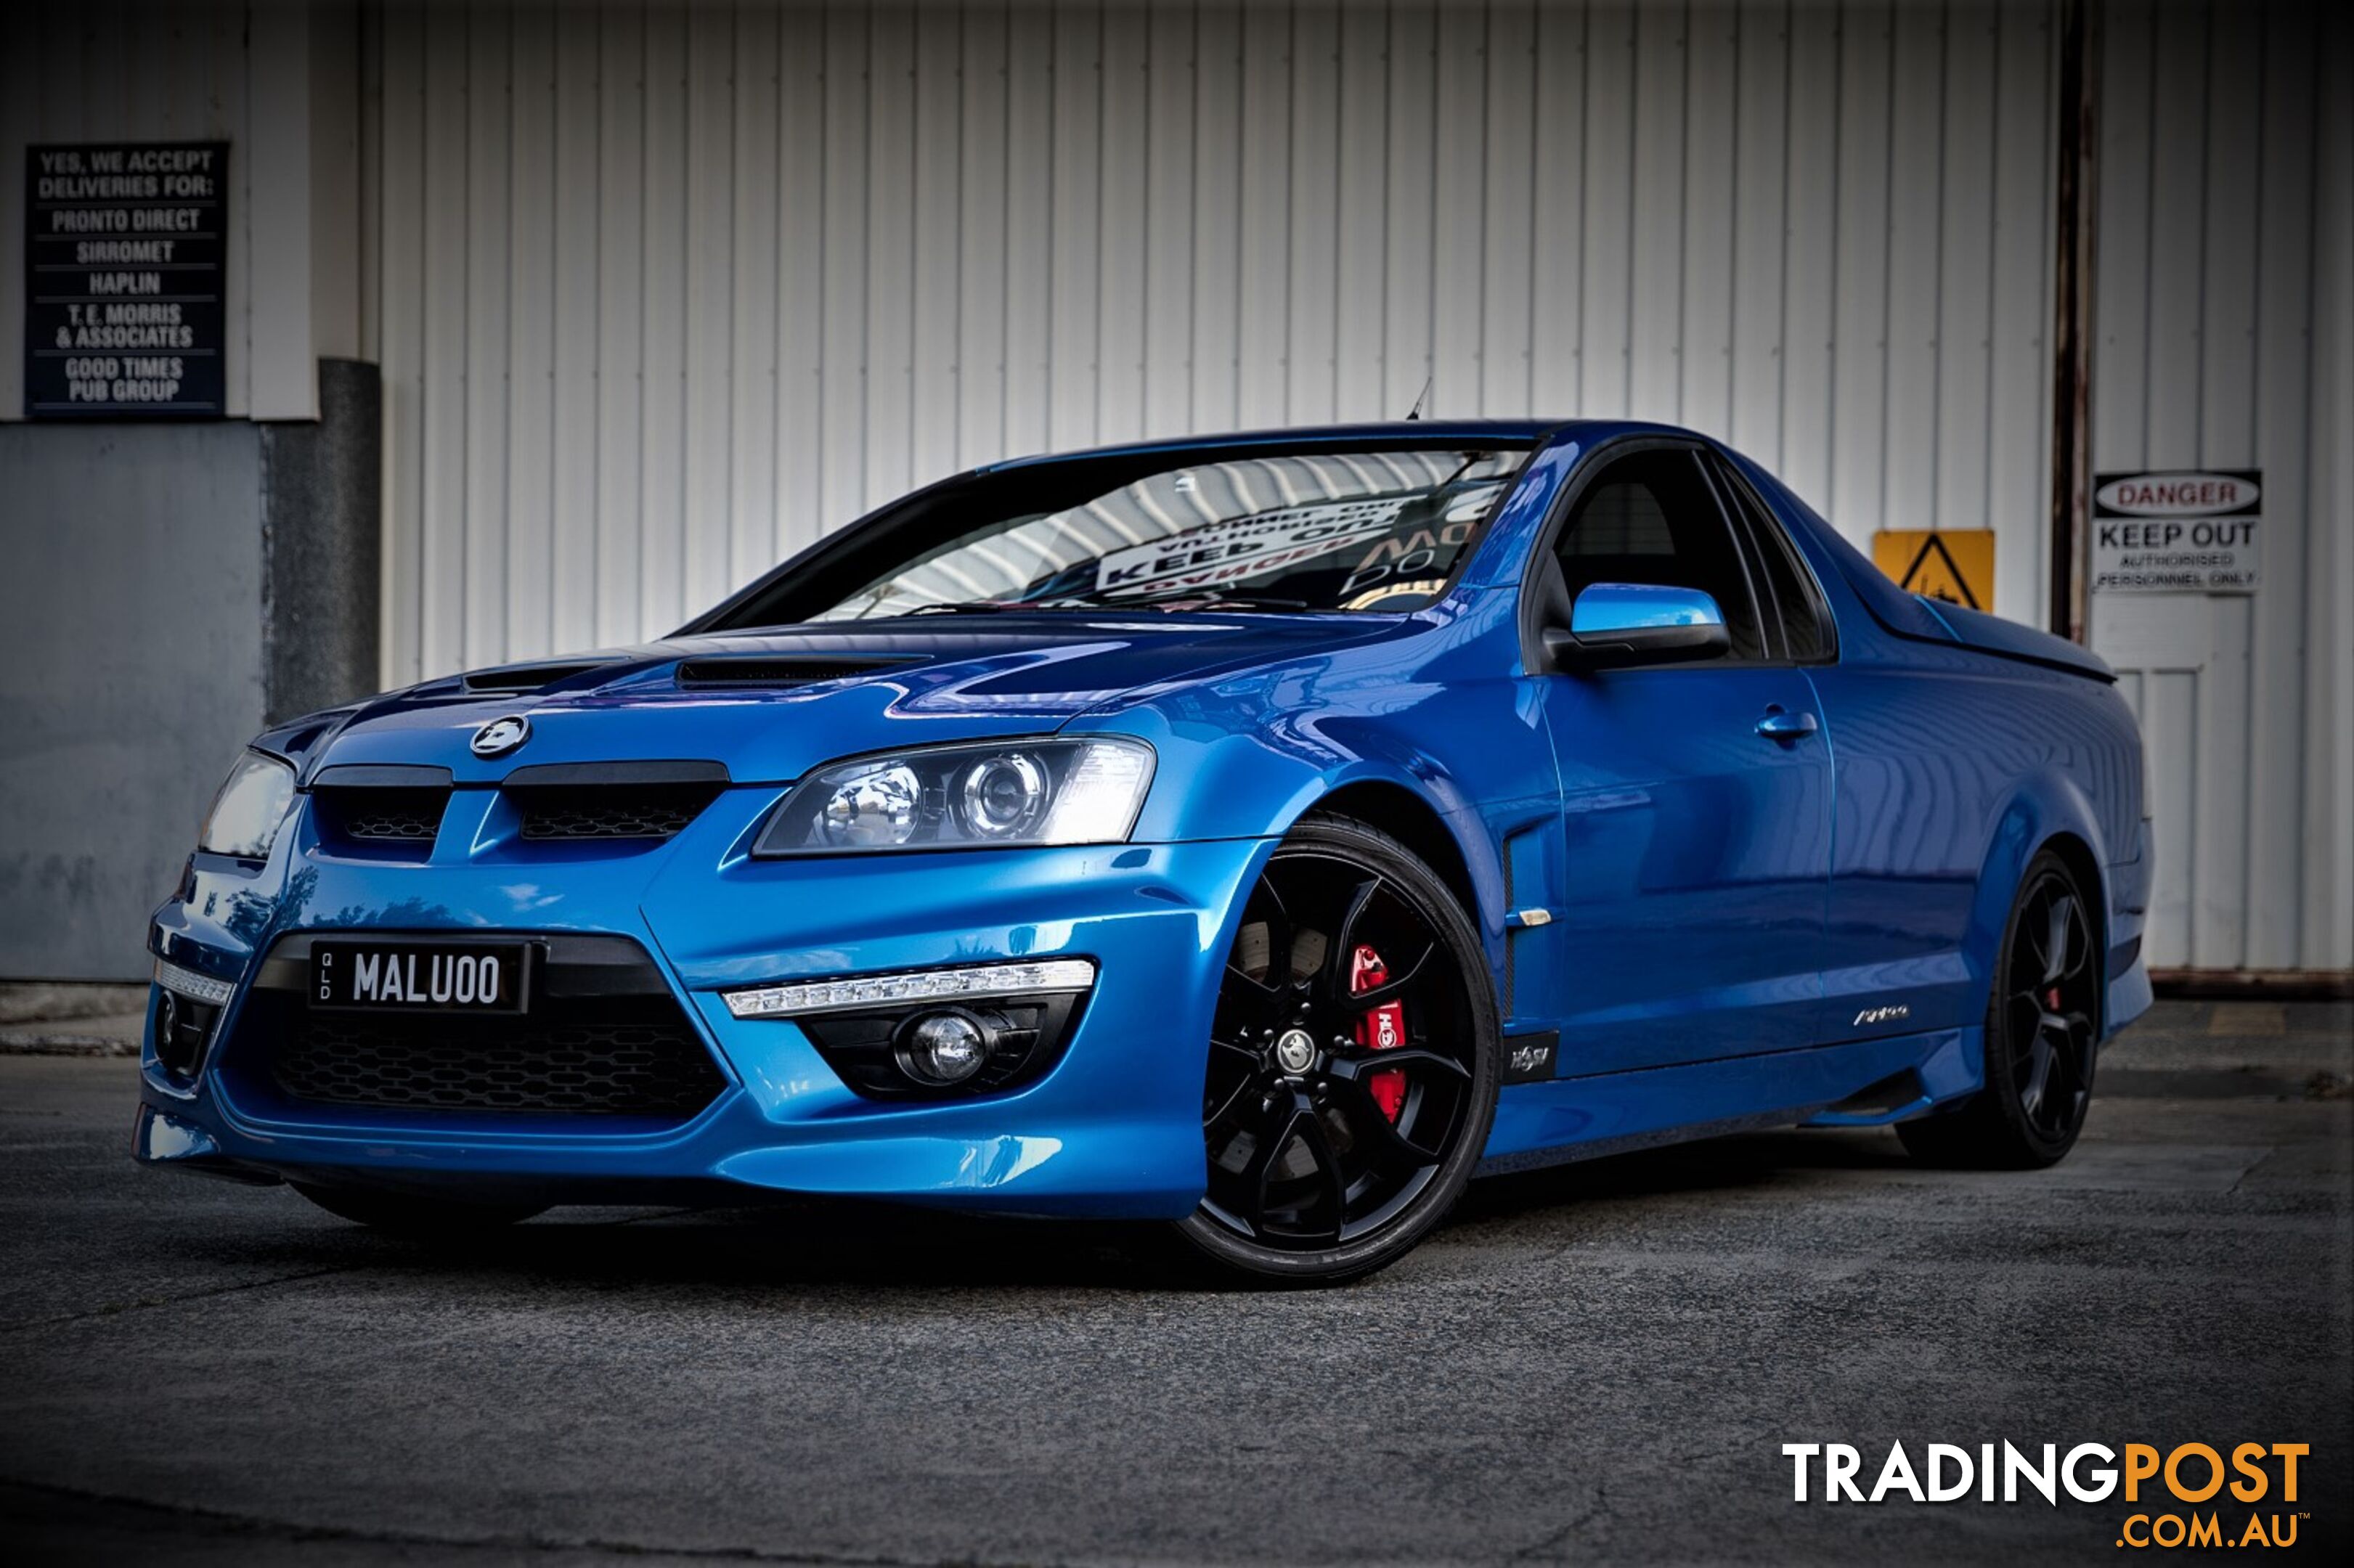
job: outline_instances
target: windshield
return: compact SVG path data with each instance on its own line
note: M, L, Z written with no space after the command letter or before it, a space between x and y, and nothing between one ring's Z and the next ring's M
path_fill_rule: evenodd
M1073 503L981 519L878 575L808 619L842 620L961 610L1151 607L1395 611L1418 608L1438 595L1527 456L1521 449L1449 449L1260 456L1161 469Z

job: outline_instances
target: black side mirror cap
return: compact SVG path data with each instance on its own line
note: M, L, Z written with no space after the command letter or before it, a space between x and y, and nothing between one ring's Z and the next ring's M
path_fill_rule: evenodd
M1722 623L1617 629L1584 638L1564 628L1547 628L1542 635L1544 647L1556 671L1576 672L1700 661L1722 656L1730 651L1729 633Z

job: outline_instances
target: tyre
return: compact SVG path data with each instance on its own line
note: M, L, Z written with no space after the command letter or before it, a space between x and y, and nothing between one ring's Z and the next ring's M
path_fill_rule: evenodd
M1896 1130L1911 1154L1927 1163L1980 1169L2039 1169L2064 1158L2080 1134L2088 1107L2101 1033L2102 968L2091 907L2074 874L2059 856L2046 849L2031 863L2011 910L1998 953L1985 1029L1985 1086L1957 1110L1900 1124Z
M503 1229L545 1212L546 1204L478 1202L424 1197L351 1186L323 1186L293 1181L293 1190L315 1205L341 1218L389 1233L419 1239L461 1239Z
M1353 820L1310 817L1278 847L1247 898L1215 1010L1202 1105L1209 1189L1196 1213L1175 1227L1179 1254L1223 1283L1305 1287L1340 1284L1373 1274L1408 1252L1447 1214L1468 1181L1492 1125L1500 1070L1500 1022L1485 948L1443 881L1395 840Z

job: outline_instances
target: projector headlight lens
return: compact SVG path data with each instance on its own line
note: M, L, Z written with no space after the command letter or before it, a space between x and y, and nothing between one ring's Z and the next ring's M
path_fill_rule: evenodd
M856 771L839 780L826 796L818 827L827 846L841 849L888 848L906 843L915 832L921 801L921 786L915 773L903 764L892 763Z
M801 780L779 805L756 844L755 855L771 857L898 850L1119 842L1131 832L1151 779L1154 758L1148 745L1120 736L943 746L835 763Z
M964 773L958 798L964 826L977 838L994 840L1016 839L1033 828L1044 814L1053 791L1045 768L1036 758L1020 751L989 757L971 765Z
M199 832L198 845L203 852L258 860L268 858L292 803L296 775L284 761L249 750L240 757L214 799Z

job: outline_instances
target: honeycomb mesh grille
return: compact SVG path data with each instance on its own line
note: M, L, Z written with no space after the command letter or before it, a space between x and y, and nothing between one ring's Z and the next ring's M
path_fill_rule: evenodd
M294 1008L290 1028L277 1032L270 1075L282 1094L301 1101L433 1111L544 1112L685 1119L705 1107L725 1086L715 1064L673 1002L643 999L545 1003L531 1014L493 1018L429 1015L376 1017Z
M521 816L523 837L531 840L666 839L678 833L707 806L716 792L714 786L665 784L584 787L539 787L514 791Z
M380 842L429 843L437 836L450 792L446 789L338 789L318 792L334 829L349 839Z

